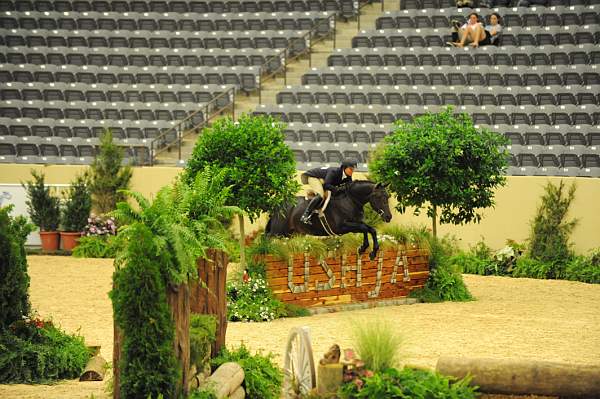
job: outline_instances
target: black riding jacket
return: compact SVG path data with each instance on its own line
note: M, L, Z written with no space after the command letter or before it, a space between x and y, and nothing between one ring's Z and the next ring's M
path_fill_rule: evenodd
M344 173L342 167L331 167L327 168L316 168L309 170L304 173L307 176L324 179L323 188L329 191L335 192L337 187L344 184L350 183L352 180L352 176L347 176L344 178Z

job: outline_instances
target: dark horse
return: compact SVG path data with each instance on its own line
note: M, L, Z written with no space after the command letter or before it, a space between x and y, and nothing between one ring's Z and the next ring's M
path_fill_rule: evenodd
M383 185L363 180L356 180L349 184L345 190L333 196L325 211L327 223L333 233L339 235L354 232L363 233L364 238L363 243L359 250L361 254L369 247L368 234L372 235L373 247L369 257L374 260L379 248L376 230L363 222L363 207L368 202L377 213L388 223L392 217L388 203L389 195ZM266 227L266 235L289 236L293 234L303 234L321 236L329 235L319 219L318 215L311 215L311 225L300 222L300 218L309 203L305 198L298 198L297 203L286 208L283 212L272 215Z

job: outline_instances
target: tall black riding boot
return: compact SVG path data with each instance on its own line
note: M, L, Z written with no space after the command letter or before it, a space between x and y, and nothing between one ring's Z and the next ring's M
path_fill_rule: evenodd
M310 217L313 211L321 204L322 198L321 196L317 194L310 202L304 212L300 219L301 222L307 224L311 224L310 219Z

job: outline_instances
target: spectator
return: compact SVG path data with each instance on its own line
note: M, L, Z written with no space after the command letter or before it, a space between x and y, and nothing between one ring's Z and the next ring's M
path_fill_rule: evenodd
M494 45L498 45L501 32L502 32L501 18L499 14L494 12L490 15L489 20L489 24L485 26L485 32L487 37L489 37L490 44Z
M473 0L457 0L456 3L457 7L460 8L467 8L465 7L474 8L475 6L475 1Z
M486 32L479 18L478 14L473 12L468 15L467 22L463 25L461 27L457 21L453 21L453 28L452 37L453 41L448 43L449 44L458 47L463 47L468 41L472 47L477 47L480 45L486 45L490 44L490 36Z

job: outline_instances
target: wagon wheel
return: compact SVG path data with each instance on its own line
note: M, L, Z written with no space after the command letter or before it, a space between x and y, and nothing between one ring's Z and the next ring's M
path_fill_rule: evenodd
M285 399L295 399L307 394L316 386L316 377L312 349L309 336L309 331L308 327L296 327L291 330L288 339L285 355L283 389Z

